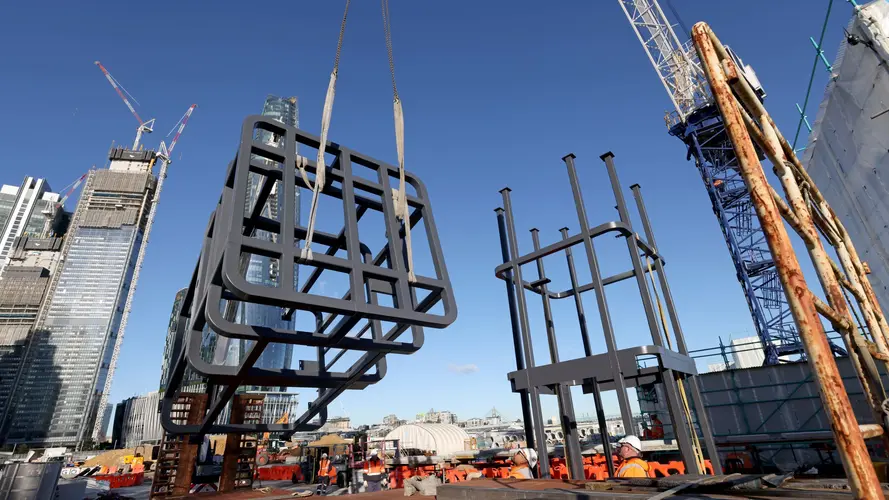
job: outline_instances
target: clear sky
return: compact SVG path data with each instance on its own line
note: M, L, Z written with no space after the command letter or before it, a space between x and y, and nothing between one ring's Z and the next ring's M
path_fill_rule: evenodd
M663 116L670 103L617 1L391 1L391 17L398 82L405 109L407 168L421 177L428 186L459 308L458 321L445 331L427 330L425 348L411 356L390 356L388 376L373 388L344 395L330 407L332 415L346 414L359 423L371 423L392 412L404 418L432 407L456 412L462 418L482 415L495 406L510 417L520 416L518 397L510 393L506 373L515 369L503 283L492 276L501 254L493 209L500 204L499 188L511 186L522 252L532 250L528 228L539 227L544 245L558 239L560 226L578 227L562 155L575 152L591 224L617 219L600 154L613 150L624 187L641 183L689 344L693 349L715 345L718 339L753 335L753 326L724 243L700 179L682 144L665 131ZM265 95L299 96L301 128L317 134L344 2L209 2L160 0L149 4L126 2L7 2L0 10L0 142L3 146L0 183L18 184L25 175L44 177L58 190L94 166L104 166L111 142L130 144L137 124L92 62L99 59L139 101L142 118L157 117L157 128L144 142L154 148L191 103L199 104L176 151L161 201L113 385L111 402L156 389L166 329L174 293L189 282L208 216L219 196L225 169L235 152L243 117L260 112ZM729 2L673 0L686 26L703 19L754 68L768 93L767 105L786 135L793 135L815 52L807 37L819 35L827 0ZM379 2L355 1L351 9L329 139L395 164L390 84ZM621 347L643 343L642 311L631 287L618 287L609 297ZM572 303L554 306L562 359L582 355ZM833 59L851 10L846 2L836 2L825 44L828 59ZM603 272L625 270L625 247L602 244ZM538 360L547 359L543 323L537 310L532 317ZM813 121L827 75L820 67L808 110ZM560 259L546 261L557 284L567 286ZM578 414L593 412L591 397L574 396ZM555 414L554 400L545 400L546 416ZM602 346L595 323L590 321L595 345Z

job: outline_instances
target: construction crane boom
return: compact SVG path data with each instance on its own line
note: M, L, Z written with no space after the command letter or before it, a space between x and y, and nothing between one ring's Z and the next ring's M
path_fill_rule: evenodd
M155 119L147 121L143 121L126 96L131 95L107 70L98 60L93 63L97 65L111 85L140 124L139 125L133 147L134 151L138 149L141 139L142 133L152 133Z
M619 0L620 5L628 19L668 94L676 110L679 120L683 120L696 109L710 103L712 99L706 86L706 81L695 52L689 41L681 43L673 28L667 20L657 0Z
M656 0L618 0L675 108L666 121L670 133L683 141L690 157L694 159L720 225L753 319L756 331L765 351L765 364L776 364L786 355L805 355L783 289L776 272L774 262L745 183L737 168L737 159L718 110L715 106L695 51L689 42L682 43ZM764 94L752 69L729 50L743 76L763 98ZM844 349L832 344L835 354L845 354Z
M59 210L63 207L67 200L77 189L81 185L88 175L88 172L81 176L62 190L63 195L59 200L52 205L52 208L48 208L42 211L45 218L45 222L42 234L43 237L49 237L52 229L52 223L58 210Z
M167 176L167 170L172 160L171 154L193 111L197 105L193 104L188 109L178 123L179 127L173 140L168 149L162 140L157 155L161 162L158 173L158 179L144 228L142 245L138 253L130 286L125 303L118 332L119 340L115 342L104 388L101 395L98 408L100 416L104 410L111 390L113 376L119 356L122 340L132 308L132 306L148 243L164 183ZM98 436L101 432L101 419L97 417L93 431L93 436Z

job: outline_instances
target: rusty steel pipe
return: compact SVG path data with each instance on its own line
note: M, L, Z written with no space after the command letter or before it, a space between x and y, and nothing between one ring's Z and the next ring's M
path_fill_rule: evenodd
M820 390L825 412L829 419L839 453L846 470L851 490L859 499L885 499L854 414L809 290L780 215L769 190L766 178L750 136L738 110L735 98L725 78L718 53L725 50L705 23L697 23L693 29L693 41L716 103L722 115L726 131L732 142L740 171L747 185L769 247L774 258L777 272L786 292L788 303L799 332Z
M860 428L862 435L865 439L869 439L878 437L883 436L884 432L882 427L876 424L862 424Z
M749 134L772 163L785 191L793 206L789 206L772 187L768 186L774 202L785 219L804 241L812 261L815 265L820 283L829 301L829 306L813 295L816 308L821 314L828 318L841 335L864 393L867 397L873 418L882 424L885 420L881 407L885 396L885 391L872 357L863 344L860 333L854 328L851 312L832 265L833 261L825 251L812 215L812 206L803 195L793 171L792 162L788 161L778 139L780 132L774 127L771 119L749 87L742 88L741 79L736 77L731 86L735 91L745 93L748 106L761 110L758 127L742 104L735 102ZM723 60L723 67L736 76L737 72L732 62ZM886 344L881 337L877 343L882 354L889 354ZM884 445L889 447L889 433L883 437ZM879 327L872 317L868 328ZM810 189L816 189L815 185L809 185Z
M860 281L867 294L868 300L861 303L862 309L867 320L868 313L864 310L869 310L873 320L875 315L872 311L881 309L856 252L841 221L830 208L822 194L797 157L792 147L780 132L746 80L738 77L738 73L734 63L711 30L710 37L723 64L731 77L731 85L742 103L755 114L763 117L760 124L764 127L769 126L776 132L777 139L781 150L790 161L795 174L800 176L809 187L809 190L820 210L831 214L835 228L842 235L848 249L841 245L836 245L838 252L845 251L853 254L851 258L856 272L847 272L850 276L857 275L852 282ZM882 338L876 343L886 349L889 344L889 326L881 310L880 319L874 321L880 326L874 330L870 324L868 326L875 338L882 332Z
M848 330L854 327L849 319L844 317L835 310L828 304L816 296L813 296L813 300L817 311L823 316L828 319L837 330Z

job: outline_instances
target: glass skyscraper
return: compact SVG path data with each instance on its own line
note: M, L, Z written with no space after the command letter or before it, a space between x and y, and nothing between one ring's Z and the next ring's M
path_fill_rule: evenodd
M138 254L142 249L144 227L157 179L150 173L156 157L153 151L133 151L115 148L110 155L110 169L90 171L63 247L63 265L51 285L44 311L38 320L24 370L17 387L7 442L47 445L76 445L91 438L102 395L113 366L113 355L120 342L120 328L125 302L131 286Z
M241 303L235 311L235 321L239 323L286 329L294 329L294 320L282 320L283 309L276 307L257 304ZM266 422L274 422L285 413L293 414L298 401L298 395L284 392L281 387L250 387L240 389L253 393L262 393L266 395L262 420ZM298 109L296 97L284 98L268 95L261 113L289 126L298 127ZM275 286L278 273L277 261L263 256L251 255L246 270L246 277L249 282L269 286ZM254 366L263 368L278 369L291 367L293 349L291 345L272 344L265 349ZM216 359L224 358L226 365L236 365L245 357L250 347L250 341L229 340L216 345ZM274 188L264 209L264 215L275 219L283 206L283 200L278 199L278 189ZM256 201L261 185L251 176L248 180L248 197L246 203L249 210ZM277 144L280 138L268 131L258 131L256 141L272 144ZM262 231L257 231L255 237L273 240L276 236ZM295 219L300 220L298 211Z

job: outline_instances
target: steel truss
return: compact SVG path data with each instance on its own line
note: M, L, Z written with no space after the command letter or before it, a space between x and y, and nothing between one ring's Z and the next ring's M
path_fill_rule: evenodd
M327 169L322 195L341 201L343 226L337 235L316 230L312 241L327 251L316 251L310 260L300 258L300 244L308 232L296 219L297 189L311 189L296 168L301 161L310 177L316 172L316 163L295 152L319 148L319 138L260 115L245 119L237 156L229 167L221 199L208 224L201 253L183 304L181 321L187 325L186 348L175 366L162 406L162 425L171 434L193 434L239 432L291 432L315 430L326 422L326 407L345 390L361 390L386 376L386 353L410 354L423 347L425 327L444 328L456 320L456 307L426 189L416 176L406 173L406 180L416 194L407 193L411 227L422 225L427 237L433 276L418 275L409 282L405 255L404 226L396 220L391 188L400 173L397 168L329 142L324 151L335 158ZM250 424L220 423L216 421L240 385L318 388L318 395L304 413L287 424ZM177 424L170 415L188 369L205 378L208 396L207 411L200 424ZM280 308L285 319L301 313L313 317L314 330L291 330L235 323L235 312L242 301ZM265 349L276 343L316 347L316 359L301 360L298 369L266 369L253 366ZM375 253L359 238L359 221L367 213L378 213L385 225L386 244ZM248 282L245 274L250 255L261 255L276 261L275 287ZM247 341L248 351L238 366L224 365L224 360L211 354L232 339ZM348 276L349 290L340 297L327 297L319 285L331 273ZM337 363L347 351L361 351L359 359L343 370ZM283 202L277 216L264 208L274 191ZM249 177L261 186L255 203L247 205ZM256 139L258 129L282 138L277 144L266 144ZM312 268L304 283L296 282L296 265ZM410 341L397 340L409 329ZM413 245L423 244L415 231ZM355 173L358 168L371 175L364 177Z
M692 403L697 412L697 421L708 456L715 470L722 470L695 376L697 372L693 359L689 356L665 274L663 258L658 252L639 186L632 187L645 235L645 240L634 232L611 152L601 155L608 172L620 219L590 228L572 155L565 158L580 227L579 233L570 236L566 227L561 230L561 241L541 248L537 229L531 229L535 251L525 255L519 255L509 187L502 190L503 208L496 209L504 263L495 269L495 275L506 282L514 345L516 352L517 370L508 374L513 391L521 394L524 414L533 414L533 420L525 418L526 436L533 436L540 457L548 456L539 394L555 394L558 398L566 455L572 478L584 478L570 386L580 385L585 394L594 394L601 431L606 429L600 395L601 390L616 390L624 428L629 430L634 428L627 388L654 383L663 384L681 455L690 474L704 474L703 462L698 460L695 429L686 405ZM618 349L605 292L607 285L635 278L641 298L652 344L622 349ZM565 298L574 299L585 357L563 361L559 357L550 301ZM595 248L595 240L602 237L621 238L625 240L633 269L607 277L602 277ZM535 365L525 291L530 291L541 299L549 346L550 364ZM590 291L594 292L607 352L599 354L592 352L581 295ZM550 290L543 263L544 257L564 251L572 287L560 292ZM591 283L579 284L574 263L573 246L582 245L591 278ZM522 266L536 264L537 279L524 279ZM603 434L604 454L609 460L609 471L614 475L608 438ZM542 477L550 477L547 460L541 460L540 465ZM654 366L642 367L641 360L655 361ZM647 279L657 280L657 288L648 286ZM675 342L671 343L668 329L672 330ZM692 401L685 398L686 386Z

